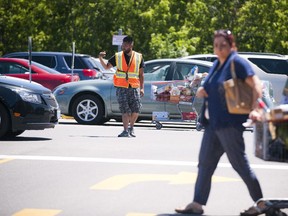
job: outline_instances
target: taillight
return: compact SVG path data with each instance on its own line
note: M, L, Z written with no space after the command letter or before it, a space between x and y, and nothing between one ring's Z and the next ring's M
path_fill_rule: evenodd
M93 69L83 69L83 75L87 77L96 77L97 73L97 71Z

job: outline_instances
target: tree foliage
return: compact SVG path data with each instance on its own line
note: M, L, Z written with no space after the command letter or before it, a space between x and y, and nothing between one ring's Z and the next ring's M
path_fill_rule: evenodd
M214 30L226 28L231 29L236 36L239 51L271 52L287 54L288 48L288 9L287 0L226 0L220 1L210 0L96 0L0 0L0 54L18 51L27 51L28 36L33 37L33 51L71 51L72 42L76 42L76 52L89 54L95 56L102 50L106 51L110 57L118 48L112 45L112 36L118 34L118 30L122 28L123 34L132 35L135 41L135 49L142 53L146 59L169 57L179 57L187 55L213 52L212 37Z

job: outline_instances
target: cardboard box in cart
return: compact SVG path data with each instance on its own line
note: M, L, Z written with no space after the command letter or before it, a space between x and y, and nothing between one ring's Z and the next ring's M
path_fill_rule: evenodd
M255 156L260 158L264 160L275 161L288 162L288 105L282 105L272 110L268 113L266 113L266 117L267 121L261 122L257 122L254 127L254 136Z

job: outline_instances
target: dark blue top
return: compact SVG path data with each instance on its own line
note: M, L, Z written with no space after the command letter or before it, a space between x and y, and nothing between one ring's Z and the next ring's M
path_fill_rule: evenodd
M216 128L221 128L233 126L238 127L243 129L242 123L246 121L249 115L229 114L226 104L225 95L223 84L224 81L231 79L231 75L230 68L231 60L233 59L235 67L235 71L238 78L245 80L248 76L252 76L255 74L252 68L247 61L239 56L236 52L232 52L221 67L219 69L219 61L215 59L213 66L209 69L209 74L205 80L204 87L209 97L204 100L208 101L209 119L209 126Z

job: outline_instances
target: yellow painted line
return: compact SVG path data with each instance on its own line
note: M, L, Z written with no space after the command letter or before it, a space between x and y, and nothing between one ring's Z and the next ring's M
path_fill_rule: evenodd
M17 213L12 215L13 216L53 216L58 215L61 211L62 210L48 209L25 209L21 210L21 211Z
M171 184L193 184L196 182L197 174L195 173L185 172L181 172L175 175L147 174L133 174L119 175L113 176L94 185L89 189L96 190L119 190L130 185L131 184L142 182L163 181L168 181L170 185ZM212 181L213 182L231 182L240 181L240 179L223 177L219 176L213 176Z
M70 116L68 116L61 114L61 118L64 119L74 119L74 117Z
M140 213L132 212L125 215L128 216L157 216L157 214L149 213Z
M0 164L2 164L13 160L15 159L0 159Z
M127 174L125 175L117 175L109 178L91 187L91 189L96 190L119 190L133 183L141 182L154 181L169 181L173 176L174 175L169 175L149 174Z

